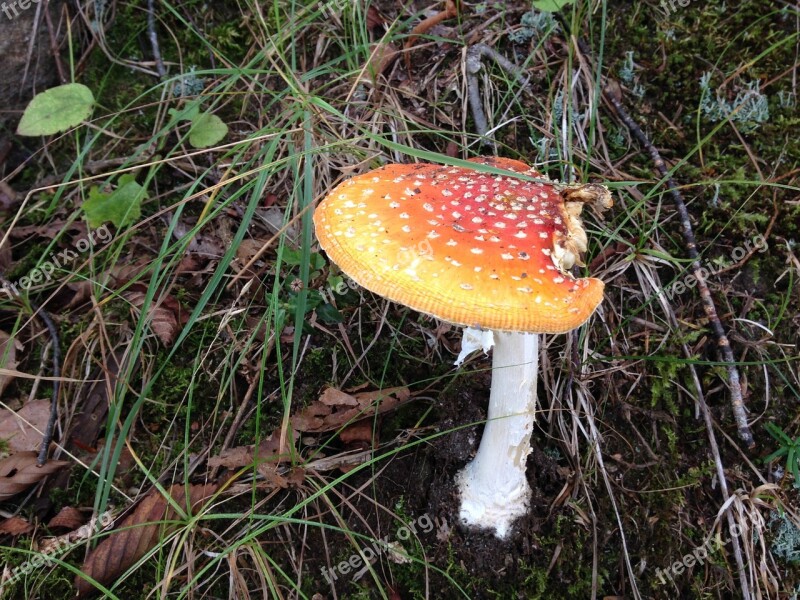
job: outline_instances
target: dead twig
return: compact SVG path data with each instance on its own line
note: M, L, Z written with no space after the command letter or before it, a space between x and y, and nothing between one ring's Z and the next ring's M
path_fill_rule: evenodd
M53 383L51 401L50 413L46 428L43 435L43 439L37 461L37 465L41 467L46 463L49 447L52 440L56 419L57 421L58 399L60 388L61 362L60 341L57 328L52 319L45 310L33 304L31 304L35 314L40 318L47 328L51 339L52 347L52 359Z
M483 138L485 142L494 146L494 141L487 137L489 130L488 122L481 99L479 81L477 75L482 67L482 58L487 57L495 61L500 67L511 75L523 86L527 85L523 70L510 61L486 44L481 43L470 46L466 51L465 68L466 73L468 101L475 123L476 132Z
M603 93L623 122L637 140L649 153L657 170L667 186L680 218L681 230L691 261L692 273L696 280L704 310L717 343L717 348L722 360L726 365L728 375L732 407L740 439L750 448L754 447L755 443L748 424L739 375L729 341L716 310L715 305L710 293L701 263L696 240L685 203L679 190L659 152L643 131L627 112L618 98L618 93L612 84L607 84Z
M163 78L166 74L166 70L164 66L158 41L158 38L155 26L155 15L154 0L148 0L147 15L147 22L148 36L152 49L156 68L159 78Z

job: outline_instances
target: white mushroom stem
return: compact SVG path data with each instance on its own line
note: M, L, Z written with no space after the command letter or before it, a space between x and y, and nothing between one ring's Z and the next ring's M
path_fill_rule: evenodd
M488 418L476 456L457 477L461 498L460 517L463 523L483 529L493 529L499 538L505 537L515 519L527 513L531 492L526 476L526 460L531 450L530 442L535 416L538 360L538 335L527 333L506 333L494 332L494 349Z

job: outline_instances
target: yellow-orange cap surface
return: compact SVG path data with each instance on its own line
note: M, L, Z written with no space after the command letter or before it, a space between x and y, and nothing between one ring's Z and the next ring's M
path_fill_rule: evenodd
M570 236L564 199L551 184L525 181L514 177L482 173L467 168L425 164L391 164L350 179L337 186L318 206L313 216L318 240L330 259L361 286L394 301L449 322L492 330L555 333L571 330L585 322L602 300L604 282L594 278L576 279L556 266L553 249ZM498 158L479 158L472 161L542 179L540 174L520 161Z

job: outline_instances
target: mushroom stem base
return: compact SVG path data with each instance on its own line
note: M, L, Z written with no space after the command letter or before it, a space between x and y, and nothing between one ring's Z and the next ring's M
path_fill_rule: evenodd
M538 361L538 335L526 333L495 333L492 384L487 421L477 454L458 476L457 481L461 497L460 518L464 524L484 529L494 529L497 536L503 539L508 533L513 521L527 513L531 492L526 476L526 460L531 451L530 439L534 423Z

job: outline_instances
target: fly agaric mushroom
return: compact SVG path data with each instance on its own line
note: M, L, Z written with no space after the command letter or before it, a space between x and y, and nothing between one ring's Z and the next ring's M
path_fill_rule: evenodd
M504 538L514 520L527 512L531 491L525 472L534 418L538 361L538 333L563 333L584 324L602 300L604 283L596 278L573 279L569 271L588 246L579 215L585 202L594 202L599 209L611 206L609 190L600 185L567 186L550 183L538 172L518 160L483 157L471 161L540 180L531 182L509 175L486 174L467 168L425 164L391 164L352 178L335 187L313 213L317 238L330 259L357 283L375 293L442 320L467 327L459 363L477 338L487 350L494 343L493 375L487 421L476 456L458 476L461 499L460 519L466 524L494 530L498 537Z

